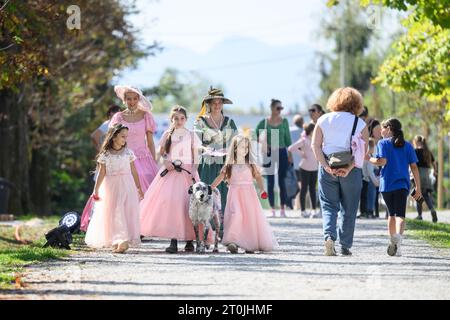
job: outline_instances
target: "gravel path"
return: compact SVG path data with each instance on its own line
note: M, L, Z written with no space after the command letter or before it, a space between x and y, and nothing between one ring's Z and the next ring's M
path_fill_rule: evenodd
M123 255L102 251L93 252L81 250L69 258L62 260L29 267L24 280L27 286L19 291L0 292L0 299L187 299L423 299L450 299L450 255L448 251L433 248L424 242L405 237L402 257L389 257L386 253L387 240L385 220L358 220L352 257L325 257L322 253L321 221L301 218L291 212L291 218L269 218L280 244L279 251L268 254L243 254L231 255L221 246L221 253L200 255L183 253L172 255L162 253L168 241L153 240L145 242L141 248L133 249Z

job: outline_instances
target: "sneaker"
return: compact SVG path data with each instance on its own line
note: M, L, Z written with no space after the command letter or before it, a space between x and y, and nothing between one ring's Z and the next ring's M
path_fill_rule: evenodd
M310 215L308 215L310 214L305 211L302 211L301 214L302 217L305 218L309 218Z
M287 217L284 210L281 210L280 213L280 217L285 218Z
M246 250L245 249L245 253L248 254L254 254L254 251Z
M311 212L311 216L309 217L314 218L321 218L321 214L320 211L316 211L314 208Z
M325 253L324 251L325 256L336 256L336 252L333 239L332 241L330 238L325 241Z
M399 241L397 235L393 235L392 237L391 235L390 243L387 250L387 254L390 256L395 256L397 252L398 247L397 246L397 245Z
M273 208L272 211L272 218L276 218L276 212Z
M186 242L184 250L186 252L193 252L195 250L194 245L192 240L190 241L186 241Z
M352 254L352 253L349 249L342 247L341 250L341 254L344 256L351 256Z
M423 220L422 216L420 215L419 215L414 219L417 220Z
M235 243L231 243L227 245L227 249L231 252L230 253L234 254L238 253L238 247Z

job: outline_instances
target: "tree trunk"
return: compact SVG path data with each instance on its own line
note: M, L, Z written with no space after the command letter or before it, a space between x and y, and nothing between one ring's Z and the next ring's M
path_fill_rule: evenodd
M30 174L31 198L35 212L39 215L48 215L51 213L50 190L50 161L49 157L50 151L48 148L43 148L41 149L33 149L32 153L32 157Z
M9 213L18 214L30 213L31 207L29 177L29 153L28 149L29 143L29 130L27 113L23 97L25 97L24 88L20 88L19 94L13 92L9 90L0 90L0 134L2 138L0 145L0 175L14 184L9 201Z

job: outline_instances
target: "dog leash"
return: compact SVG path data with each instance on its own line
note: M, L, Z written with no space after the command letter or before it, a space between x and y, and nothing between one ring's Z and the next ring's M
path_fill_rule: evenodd
M173 162L172 163L176 171L179 172L184 171L190 175L193 183L195 184L196 182L191 172L186 169L182 167L182 163L180 160L176 160ZM160 176L163 177L168 173L168 169L166 169L162 172L161 172Z

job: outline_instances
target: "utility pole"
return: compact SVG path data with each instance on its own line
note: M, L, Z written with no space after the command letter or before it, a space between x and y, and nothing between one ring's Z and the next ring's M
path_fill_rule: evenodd
M341 44L340 61L340 84L341 88L346 86L346 49L347 47L345 39L346 39L344 25L345 27L345 21L348 8L347 5L347 1L344 1L343 6L342 4L343 10L343 12L341 16L340 24L339 28Z

